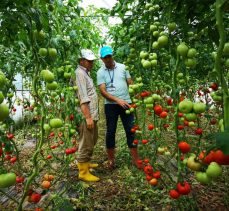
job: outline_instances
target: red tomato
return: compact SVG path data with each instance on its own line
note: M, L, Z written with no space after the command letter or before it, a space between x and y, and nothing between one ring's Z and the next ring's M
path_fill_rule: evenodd
M30 195L31 202L36 203L38 203L39 202L41 198L41 194L37 193L33 192L35 193L32 193L31 197Z
M53 157L51 155L46 155L48 156L45 158L50 159Z
M149 181L153 178L152 176L148 175L146 175L146 180Z
M144 91L140 93L140 96L143 98L149 96L146 94L148 93Z
M161 177L161 173L158 171L157 171L153 173L153 177L157 179L159 179Z
M150 131L154 129L154 125L153 124L149 124L148 126L148 130L150 130Z
M171 190L170 190L169 194L171 198L176 199L180 197L180 195L178 191L174 189L173 189Z
M17 176L16 178L16 182L19 183L23 183L24 181L24 177L21 177Z
M179 117L183 117L183 113L179 112L178 115Z
M17 161L17 157L15 156L11 158L10 161L11 163L15 163Z
M65 150L65 154L67 155L72 154L72 150L69 148Z
M162 106L158 105L156 105L154 106L154 110L156 114L156 115L160 115L162 112L163 111Z
M147 144L148 142L148 140L143 139L142 142L142 144Z
M178 130L183 130L184 128L184 126L183 125L179 125L177 126Z
M179 143L178 146L181 152L184 153L188 153L189 152L191 148L189 144L186 142L183 141Z
M144 159L144 163L148 164L149 163L149 159Z
M74 119L74 115L72 114L70 114L69 118L72 122Z
M5 156L5 160L10 160L11 159L11 155L8 154Z
M12 139L14 138L14 134L10 133L8 133L7 136L7 138L11 140Z
M144 172L147 174L152 174L153 173L153 169L151 165L148 165L144 167Z
M138 144L138 140L134 140L133 143L133 144L137 145Z
M209 164L214 161L214 151L210 151L210 152L204 159L204 163Z
M195 130L195 134L200 135L202 135L203 131L202 128L198 128Z
M0 158L2 156L3 152L2 148L0 148Z
M160 114L160 118L166 118L167 116L167 112L166 111L162 111Z
M186 120L184 120L184 124L185 126L189 126L189 122Z
M173 103L173 100L170 96L167 100L167 103L170 107Z
M215 125L217 122L218 121L214 118L213 117L210 121L211 126L212 125Z
M183 184L179 182L177 185L177 189L180 194L185 195L189 194L191 190L191 188L189 184L187 184L189 183L185 181Z
M171 125L167 124L163 124L163 126L165 129L169 127Z
M72 147L71 149L72 153L74 153L78 150L77 149L76 147Z
M133 127L131 130L131 133L135 133L136 131Z
M218 85L217 84L213 82L210 86L210 89L211 87L214 91L218 90Z

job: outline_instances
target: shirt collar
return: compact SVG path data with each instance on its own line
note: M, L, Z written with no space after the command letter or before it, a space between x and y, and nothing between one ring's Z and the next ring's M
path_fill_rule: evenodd
M90 74L88 70L84 67L80 65L79 64L79 68L86 72L88 75Z

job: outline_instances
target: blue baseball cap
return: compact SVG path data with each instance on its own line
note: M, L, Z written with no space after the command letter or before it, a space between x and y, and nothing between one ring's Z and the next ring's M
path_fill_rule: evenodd
M109 46L103 46L100 51L100 55L102 59L103 58L108 55L113 55L113 51L111 47Z

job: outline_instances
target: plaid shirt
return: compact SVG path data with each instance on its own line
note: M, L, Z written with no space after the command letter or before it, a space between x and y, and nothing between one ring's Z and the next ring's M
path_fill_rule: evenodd
M97 121L99 119L98 102L98 98L95 87L93 83L93 81L88 72L87 69L79 65L75 72L76 74L76 85L78 86L78 90L77 94L81 105L84 103L88 103L89 108L91 116L93 119L93 120ZM80 108L78 108L79 113L83 114Z

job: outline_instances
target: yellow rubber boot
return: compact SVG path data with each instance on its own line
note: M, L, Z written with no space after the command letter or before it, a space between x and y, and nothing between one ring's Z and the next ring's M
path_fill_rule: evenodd
M89 163L89 168L97 168L98 166L98 164L96 163Z
M79 174L78 178L84 181L89 182L96 182L100 180L101 179L93 175L89 172L89 163L87 162L85 163L78 163L79 173Z

